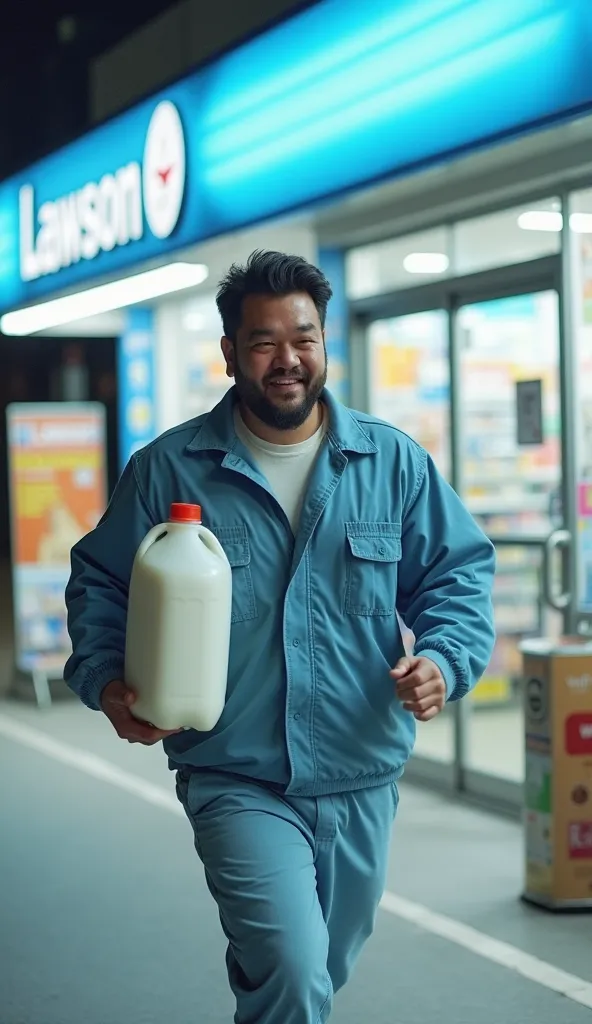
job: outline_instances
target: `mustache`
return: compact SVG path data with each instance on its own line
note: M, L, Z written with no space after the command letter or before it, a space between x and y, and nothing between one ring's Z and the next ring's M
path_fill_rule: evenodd
M264 383L265 385L284 380L292 380L304 383L308 383L311 377L306 372L298 371L285 371L279 372L275 371L264 378Z

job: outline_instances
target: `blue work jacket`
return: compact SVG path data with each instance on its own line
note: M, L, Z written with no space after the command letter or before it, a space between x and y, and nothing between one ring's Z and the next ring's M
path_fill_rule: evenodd
M399 778L414 745L415 718L400 705L389 671L404 653L398 614L415 636L415 652L433 660L442 672L450 701L461 698L476 684L490 660L494 639L491 594L495 551L451 487L441 477L427 453L402 432L372 416L344 408L326 389L322 398L328 410L328 430L311 476L296 537L269 486L234 430L234 388L213 411L172 429L132 457L98 526L75 547L66 598L73 653L65 669L66 682L90 708L99 709L101 690L111 680L123 678L128 588L136 549L150 528L167 520L171 501L201 504L204 524L219 538L232 567L232 619L227 704L213 732L184 731L163 743L171 766L219 770L264 781L293 794L318 795L373 786Z

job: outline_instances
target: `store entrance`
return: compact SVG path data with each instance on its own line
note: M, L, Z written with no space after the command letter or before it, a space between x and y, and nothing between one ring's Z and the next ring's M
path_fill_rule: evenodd
M371 310L358 309L358 337L366 350L366 408L397 426L423 444L496 546L498 564L493 600L498 638L489 669L469 700L449 707L439 719L418 729L416 768L429 778L462 783L465 788L511 801L524 777L520 641L526 637L561 634L564 616L549 604L547 540L563 527L562 440L559 291L557 276L547 262L538 280L530 267L530 288L496 277L492 288L485 275L422 289L373 301ZM561 566L556 563L555 592L560 591Z

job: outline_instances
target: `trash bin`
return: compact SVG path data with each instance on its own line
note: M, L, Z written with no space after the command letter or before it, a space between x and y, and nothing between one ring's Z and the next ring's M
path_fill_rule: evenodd
M525 725L525 782L524 803L525 853L525 880L524 899L550 909L592 908L592 642L566 636L559 641L535 640L526 641L520 646L523 658Z

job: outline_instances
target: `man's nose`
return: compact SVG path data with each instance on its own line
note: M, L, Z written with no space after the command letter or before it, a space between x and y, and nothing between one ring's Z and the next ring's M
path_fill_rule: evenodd
M289 343L284 343L276 346L273 363L273 369L279 369L288 370L298 366L300 361L296 349Z

